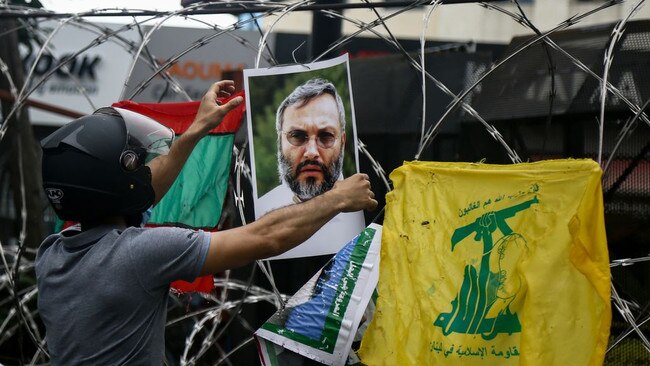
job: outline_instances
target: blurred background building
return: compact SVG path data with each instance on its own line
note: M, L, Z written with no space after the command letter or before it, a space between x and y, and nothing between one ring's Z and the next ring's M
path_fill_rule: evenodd
M386 173L415 156L425 120L427 127L439 121L455 100L427 78L426 115L423 115L422 75L408 59L420 60L422 48L426 71L454 94L462 93L501 60L511 56L536 33L512 18L524 16L542 33L609 2L601 0L520 0L518 5L509 1L439 5L429 16L430 6L405 10L411 2L397 1L374 2L387 7L366 8L361 1L328 1L315 4L338 10L347 21L315 11L297 11L278 16L263 17L263 11L244 12L247 2L225 2L205 7L194 0L175 1L172 8L189 7L198 11L223 13L214 29L215 19L204 23L178 16L156 28L157 18L138 27L120 28L134 18L86 17L83 24L61 24L58 20L32 21L31 38L23 39L19 50L25 76L32 72L28 88L35 88L27 107L35 139L39 140L61 125L80 115L125 98L143 102L167 102L199 99L206 87L216 80L231 78L243 89L242 69L255 67L261 38L271 29L259 66L310 62L341 37L352 36L327 55L349 54L358 136ZM578 66L582 63L597 76L603 76L605 55L615 23L627 17L637 2L627 1L598 12L549 37L565 52L539 44L529 47L489 74L464 98L488 124L495 126L524 162L564 157L597 159L600 110L600 81ZM609 94L605 105L604 162L613 157L603 180L610 259L646 257L650 250L650 123L636 117L625 100L642 107L650 98L650 9L646 5L635 14L615 48L608 80L620 91L620 95ZM445 118L432 143L419 158L424 160L512 163L502 146L486 131L485 125L461 108L454 108ZM3 245L17 245L21 227L20 212L16 207L10 178L8 146L0 146L0 240ZM639 315L648 316L650 273L646 265L613 268L616 286L638 306ZM330 258L319 257L301 260L283 260L272 263L279 291L291 295ZM650 364L649 353L633 339L608 355L607 365ZM255 328L275 310L269 303L242 310L250 323L232 332L222 346ZM381 205L386 190L370 159L360 157L361 170L370 174ZM255 364L257 357L252 346L249 352L237 353L234 364ZM86 0L64 4L76 11L106 7ZM100 35L115 32L109 41L80 53ZM242 29L213 36L233 22L248 20ZM625 331L628 325L615 313L612 335ZM55 218L48 208L41 215L51 233ZM155 69L169 61L168 77L153 76ZM136 61L132 57L144 37L151 40ZM58 12L69 12L56 0L41 2ZM359 32L359 24L378 22L373 32ZM243 128L235 143L242 147L247 135ZM235 272L235 277L247 278L250 268ZM110 5L138 8L134 1ZM0 355L11 343L0 343ZM53 70L65 61L68 69ZM374 220L377 212L368 214L367 221ZM12 99L5 89L3 101ZM49 46L38 54L45 41ZM173 330L185 335L188 329ZM358 8L341 10L349 4ZM47 41L53 30L57 34Z

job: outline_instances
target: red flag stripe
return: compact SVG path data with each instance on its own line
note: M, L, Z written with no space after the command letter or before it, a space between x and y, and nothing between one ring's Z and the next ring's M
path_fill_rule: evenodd
M172 129L176 134L180 134L184 133L194 120L200 104L199 101L176 103L139 103L128 100L124 100L112 104L112 106L125 109L145 115ZM219 126L209 132L212 134L221 134L234 133L239 129L242 118L245 112L245 103L243 102L226 114ZM226 103L230 100L238 96L244 96L244 92L242 91L236 93L228 98L218 98L219 103Z

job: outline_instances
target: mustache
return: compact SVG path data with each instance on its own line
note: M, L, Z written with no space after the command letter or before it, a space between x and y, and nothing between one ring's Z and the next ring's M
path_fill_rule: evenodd
M294 174L296 177L300 171L306 166L311 165L315 165L319 167L324 173L324 174L328 174L330 172L329 171L328 167L324 164L318 161L314 160L305 160L297 165Z
M287 183L292 192L302 200L308 200L332 188L341 173L343 158L342 154L328 166L320 161L314 160L308 160L302 161L297 164L295 170L291 165L292 163L283 154L278 153L278 168L281 180ZM317 182L315 177L308 177L303 183L298 180L299 172L305 167L305 166L319 166L323 174L323 178L321 182Z

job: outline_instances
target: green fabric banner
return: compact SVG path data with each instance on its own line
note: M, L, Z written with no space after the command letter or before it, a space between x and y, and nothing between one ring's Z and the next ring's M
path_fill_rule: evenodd
M225 135L209 135L203 138L196 146L173 185L160 202L153 208L151 218L147 224L183 226L195 228L212 229L216 227L219 221L223 204L227 190L234 134Z

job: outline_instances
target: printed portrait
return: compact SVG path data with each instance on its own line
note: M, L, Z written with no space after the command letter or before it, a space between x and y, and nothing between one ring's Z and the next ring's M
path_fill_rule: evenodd
M246 70L244 74L248 115L248 127L255 213L256 219L277 208L310 200L332 189L337 182L358 172L358 156L356 146L356 131L347 55L332 60L303 65ZM328 254L334 253L364 229L365 225L363 212L340 213L303 244L275 258L289 258Z

